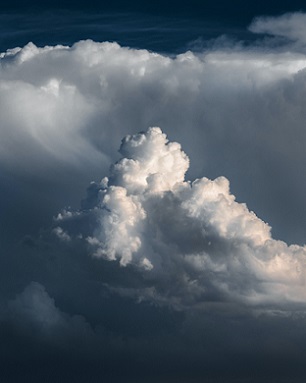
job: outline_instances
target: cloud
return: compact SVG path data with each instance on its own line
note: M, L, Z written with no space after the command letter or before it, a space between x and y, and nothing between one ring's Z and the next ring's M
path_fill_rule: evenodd
M61 240L64 241L70 241L70 236L66 233L59 227L57 227L53 229L54 234Z
M77 334L83 333L84 338L92 336L90 327L81 316L75 316L71 317L67 314L60 311L56 306L54 301L47 292L44 286L36 282L31 282L25 289L12 300L8 304L10 314L12 321L22 328L27 329L28 326L38 333L38 337L41 336L50 338L50 341L54 340L54 336L65 334L65 336L72 336L76 337Z
M296 12L292 13L287 13L277 17L259 17L254 20L250 26L249 30L254 33L268 34L274 36L278 36L286 38L299 43L305 44L305 34L306 30L305 27L305 23L306 15L301 12Z
M223 175L230 179L236 194L271 223L278 238L303 243L304 237L300 212L304 202L303 162L305 158L303 144L305 132L303 123L305 116L303 105L306 60L304 54L294 51L267 50L265 45L246 48L241 45L230 51L221 45L195 54L187 52L176 57L169 57L145 50L130 49L114 43L98 43L88 40L76 43L72 47L58 46L39 48L30 43L22 48L14 48L1 55L1 81L0 94L1 102L0 163L2 183L5 187L2 196L3 211L8 211L3 217L4 237L8 238L15 229L20 237L28 232L26 228L32 227L32 234L47 223L50 216L55 214L62 206L77 206L82 196L84 185L106 172L110 164L116 161L116 146L121 137L149 126L160 126L172 137L183 144L191 159L190 175L194 179L204 174L212 178ZM13 219L7 206L13 203L17 211L29 208L20 219ZM14 224L14 229L8 224L11 219ZM35 206L35 215L31 206Z
M199 269L203 259L198 260L195 248L201 252L207 245L199 228L203 226L210 237L218 236L218 251L239 239L239 245L233 252L242 252L252 260L262 238L267 238L269 228L241 206L232 202L226 179L230 180L233 193L273 227L273 237L300 244L304 243L305 178L304 173L305 110L304 106L305 56L289 44L285 52L259 41L254 46L239 44L229 51L222 43L197 54L190 52L171 57L144 50L132 49L108 42L99 43L88 40L79 42L70 47L59 45L40 48L30 43L22 48L15 48L1 54L0 112L1 116L0 146L1 210L1 240L5 248L2 272L8 276L14 268L12 258L12 242L21 241L25 234L35 236L41 227L48 227L52 216L64 207L63 222L55 222L53 237L59 236L67 246L68 235L74 238L81 234L100 256L114 258L123 264L134 263L154 275L161 262L159 255L164 249L156 249L156 226L162 233L161 243L167 238L174 253L189 254L188 268ZM148 162L144 157L144 144L138 146L139 154L127 140L120 150L126 160L112 167L105 204L116 213L121 224L120 234L113 236L95 232L95 228L105 225L111 234L115 224L107 214L101 215L98 206L106 186L105 181L91 184L84 199L84 185L106 174L110 165L118 159L116 152L119 139L149 126L161 126L170 138L181 143L190 158L191 167L179 147L164 155L164 162ZM262 301L270 295L273 302L278 298L269 291L273 284L253 283L261 278L261 271L256 271L251 268L256 277L244 282L237 277L237 287L224 285L224 292L206 285L204 296L233 296L235 290L241 299L243 283L248 283L247 302L253 289L263 288ZM192 214L204 208L194 203L196 193L210 188L219 190L225 201L213 200L215 214L203 222ZM188 167L187 179L208 178L180 191L172 191L173 185L181 182ZM280 242L272 242L279 254L295 252L294 248ZM151 195L147 202L142 201L138 192L149 196L146 186L148 172L159 174L149 177ZM183 231L178 235L182 222L188 222L195 230ZM227 220L219 214L223 205L229 204ZM87 211L87 215L76 210L82 197L82 209ZM177 275L184 275L187 262L182 258L182 273ZM70 227L66 214L74 215ZM178 219L169 219L176 208ZM167 150L171 147L161 145L158 150ZM217 268L214 258L209 268ZM280 255L282 268L287 261ZM198 275L199 270L187 272L187 280L191 272ZM294 287L298 282L298 276L294 274ZM288 286L289 302L293 291ZM155 209L153 218L147 214ZM242 243L249 249L241 251ZM295 299L303 301L302 294ZM145 153L153 150L146 146ZM130 152L136 157L131 161ZM156 196L165 193L162 199Z
M55 306L54 301L50 297L43 286L38 283L33 282L27 286L23 292L10 302L10 308L12 312L16 314L16 319L21 318L26 321L31 322L37 326L42 328L42 330L47 330L62 325L64 321L63 316Z
M73 226L78 238L86 238L94 256L113 261L118 259L121 266L136 265L150 282L150 286L144 289L116 290L122 294L130 294L161 303L172 304L178 308L201 305L208 300L238 302L252 306L273 305L291 309L296 304L306 305L304 292L306 248L296 245L288 245L271 237L270 228L243 204L236 202L229 188L229 182L224 176L213 180L202 178L191 182L184 179L190 161L178 143L170 142L159 128L150 128L147 132L125 137L122 141L120 152L124 156L110 168L110 177L102 180L100 187L96 186L96 204L78 213L77 218L71 213L57 218L57 230L66 233L66 227ZM92 234L87 236L76 228L81 216L92 216Z
M246 382L256 370L256 377L304 377L305 333L305 247L304 215L305 207L305 59L302 45L286 41L281 48L263 39L247 45L217 41L201 52L168 56L106 42L81 41L71 46L38 47L32 44L2 53L0 71L0 170L1 192L0 242L3 250L0 261L0 358L13 380L45 381L45 371L54 371L54 382L72 374L75 380L122 381L127 376L134 381L144 381L151 370L152 381L189 380L201 381L220 374L221 365L224 377L237 376ZM136 133L150 126L162 126L140 133ZM117 146L123 136L122 143L118 160ZM35 362L37 373L30 370Z

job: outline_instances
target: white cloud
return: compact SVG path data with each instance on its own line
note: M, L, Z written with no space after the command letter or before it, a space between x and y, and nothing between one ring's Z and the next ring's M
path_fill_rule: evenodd
M81 41L70 47L60 46L39 48L30 43L23 48L17 48L1 54L0 91L2 128L0 133L1 145L0 160L6 162L6 166L18 168L21 160L31 173L44 173L38 160L44 157L53 162L60 161L80 165L88 160L94 168L97 161L109 163L108 154L114 158L113 151L119 138L126 133L138 131L141 127L161 122L177 135L187 141L186 130L192 129L194 139L206 145L213 145L217 135L229 129L233 139L241 140L256 123L262 123L258 118L254 120L248 105L249 100L258 104L264 91L266 99L273 103L275 91L282 91L284 80L294 80L296 74L306 66L305 55L292 52L288 53L245 50L241 48L230 52L225 49L207 51L196 56L190 52L171 58L147 51L124 48L115 43L95 43L91 41ZM238 113L238 107L247 113L252 127L247 125L243 113ZM272 129L267 120L268 132ZM276 123L280 117L273 115ZM201 159L207 160L205 152ZM229 127L229 117L233 124ZM196 148L198 157L201 152Z
M153 283L151 287L138 291L139 296L145 296L160 303L172 304L177 307L192 306L200 306L207 300L241 302L253 306L267 304L285 306L296 303L306 305L306 295L304 289L306 273L306 248L296 245L289 246L284 242L275 240L271 237L270 228L243 204L236 202L229 188L229 182L224 176L213 180L203 178L190 182L184 180L184 174L187 170L189 161L179 144L168 141L166 137L159 128L151 128L145 133L140 133L123 139L120 152L126 156L111 167L109 185L102 184L96 205L92 210L95 224L92 236L86 240L94 249L92 254L112 261L118 259L123 267L132 264L143 270L145 278ZM68 216L62 220L62 225L73 222L73 216ZM129 292L135 296L135 287ZM86 209L82 214L88 216Z
M53 230L54 234L61 240L64 241L70 241L71 238L70 237L62 228L58 226L59 227L54 228Z
M304 200L305 183L299 175L303 173L305 128L304 89L306 60L304 54L293 51L282 52L257 45L256 49L239 47L231 51L223 47L211 49L197 55L190 52L171 58L147 51L124 48L115 43L97 43L82 40L71 47L60 46L39 48L32 44L11 50L1 55L0 82L0 109L1 119L0 142L0 168L7 178L4 182L15 190L17 202L24 198L17 180L33 178L42 190L35 201L42 213L50 206L47 214L55 214L55 198L63 197L62 205L79 200L82 186L92 179L96 179L116 158L117 140L129 133L135 133L145 126L160 126L175 139L184 144L192 160L189 172L194 178L206 174L213 176L223 174L230 178L237 194L250 203L253 208L262 212L284 238L304 240L297 212ZM275 186L279 181L282 191L276 199ZM285 178L293 186L290 190L282 183ZM280 198L286 198L289 215ZM291 189L296 191L293 199ZM282 163L286 157L286 166ZM29 199L27 205L33 204Z
M258 33L262 33L289 38L290 40L298 42L304 44L306 43L306 25L305 27L306 15L301 12L295 12L293 13L287 13L283 15L276 17L259 17L255 19L252 23L249 28L251 32Z

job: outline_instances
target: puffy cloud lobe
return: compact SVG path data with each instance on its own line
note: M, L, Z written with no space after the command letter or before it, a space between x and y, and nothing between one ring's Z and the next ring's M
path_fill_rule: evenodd
M126 265L132 261L132 255L138 252L143 241L142 236L148 234L141 229L145 224L146 212L138 195L147 194L158 194L171 189L179 182L183 181L185 173L188 167L188 157L181 151L179 143L168 143L165 135L161 133L160 128L152 128L145 134L141 133L137 135L124 137L120 150L125 157L112 166L110 178L110 187L104 191L102 211L107 213L100 218L101 232L96 235L95 239L89 237L89 243L102 243L94 255L101 256L105 255L110 259L115 259L119 255L121 264ZM141 264L148 269L152 268L151 262L145 257L141 257ZM109 182L105 178L102 183ZM160 156L154 156L157 151Z
M229 182L224 176L213 180L206 178L198 179L193 182L185 181L184 174L188 168L189 161L179 144L170 142L159 128L150 128L147 132L129 136L123 139L120 151L125 156L111 167L109 179L104 178L97 190L96 206L89 210L96 219L92 235L86 238L90 245L94 247L93 255L111 260L119 259L121 266L136 265L148 281L149 286L143 289L126 289L124 294L129 294L180 308L191 305L200 306L207 300L239 302L254 305L270 304L275 305L284 305L296 303L306 304L304 291L306 248L296 245L289 246L283 242L272 239L269 226L261 220L243 204L236 202L229 188ZM63 226L70 222L72 218L68 216L63 222ZM88 215L88 209L81 213ZM124 288L116 291L123 293Z
M126 188L129 193L138 193L146 190L160 192L170 190L178 182L182 182L189 165L189 161L186 155L181 150L179 143L169 143L164 134L161 134L160 128L152 128L145 134L141 133L137 135L124 137L119 152L125 157L114 165L111 172L111 183ZM154 156L156 152L160 152L158 156Z
M110 187L109 192L104 196L102 208L105 213L101 215L100 222L102 228L101 235L96 236L102 243L103 247L99 247L95 254L97 256L105 254L109 260L114 260L118 255L120 258L120 264L125 265L131 262L133 253L136 253L139 249L141 245L140 232L141 234L141 224L145 217L145 213L141 205L137 199L127 195L126 189L121 187ZM95 240L93 239L89 239L89 243Z

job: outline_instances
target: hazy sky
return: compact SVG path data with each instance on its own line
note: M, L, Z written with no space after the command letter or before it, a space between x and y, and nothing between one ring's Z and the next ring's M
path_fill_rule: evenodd
M245 3L241 1L231 2L117 2L110 4L96 1L57 4L32 2L25 4L20 0L3 4L0 15L0 270L0 382L106 382L191 383L214 382L297 383L306 381L306 327L305 166L306 120L306 7L299 1Z

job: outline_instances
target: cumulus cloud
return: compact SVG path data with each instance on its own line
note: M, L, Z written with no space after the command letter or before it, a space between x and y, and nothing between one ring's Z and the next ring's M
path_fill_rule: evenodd
M267 304L285 306L296 303L304 305L306 298L304 293L306 248L296 245L288 246L285 242L274 240L271 236L270 227L244 205L235 201L235 197L230 191L229 182L224 176L213 180L202 178L191 182L184 179L190 161L178 143L169 141L159 128L150 128L147 132L125 137L122 141L120 152L124 157L111 166L109 179L105 177L96 189L95 205L78 213L78 222L81 215L92 215L92 234L86 237L81 231L76 238L85 237L92 250L93 255L112 261L118 259L121 266L134 265L144 272L144 276L152 283L142 291L133 289L125 292L159 302L173 304L178 307L196 305L200 306L208 300L239 302L254 306ZM57 220L63 227L71 225L75 215L71 213Z

